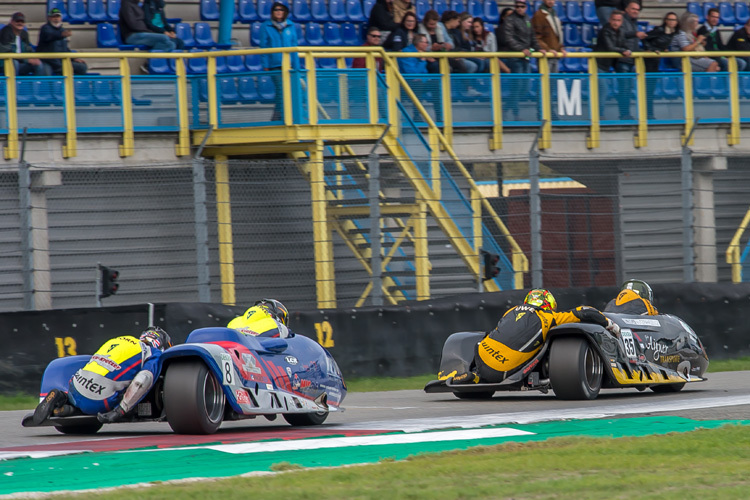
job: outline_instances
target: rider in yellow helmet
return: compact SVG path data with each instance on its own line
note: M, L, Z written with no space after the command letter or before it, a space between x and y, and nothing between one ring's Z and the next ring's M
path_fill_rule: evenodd
M244 314L234 319L226 326L247 335L269 337L276 337L285 338L289 336L288 323L288 310L282 303L274 299L262 299L246 310Z
M646 282L639 280L632 279L623 283L621 290L615 299L612 299L606 306L604 311L609 312L625 314L642 315L659 315L658 311L653 305L653 292L650 286Z
M474 357L475 371L456 375L453 379L453 383L476 383L480 381L490 383L500 382L523 366L538 353L546 341L549 330L555 326L568 323L584 322L597 323L615 333L619 333L619 327L596 309L582 306L568 312L556 312L557 304L553 295L547 289L532 289L526 296L523 304L512 308L505 313L495 328L491 331L477 344Z

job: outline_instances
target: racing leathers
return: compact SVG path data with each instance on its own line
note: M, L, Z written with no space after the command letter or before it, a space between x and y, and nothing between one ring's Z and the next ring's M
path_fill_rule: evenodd
M622 314L643 315L649 315L653 316L659 314L658 310L653 306L649 300L644 298L633 290L625 289L620 292L615 299L612 299L606 306L603 311Z
M109 412L116 408L121 416L129 411L147 394L160 372L162 351L146 344L131 336L121 336L104 343L86 365L75 373L70 380L68 396L70 403L86 414L94 415L101 412Z
M263 306L252 306L243 315L233 319L227 326L240 332L246 335L268 337L275 337L286 338L290 335L287 327L276 319Z
M486 335L476 346L474 359L476 366L476 372L481 382L496 383L503 381L506 377L521 368L540 351L546 340L550 329L561 324L584 322L595 323L610 329L617 329L617 326L596 309L582 306L568 312L557 312L539 308L528 304L523 304L512 308L505 313L495 328Z

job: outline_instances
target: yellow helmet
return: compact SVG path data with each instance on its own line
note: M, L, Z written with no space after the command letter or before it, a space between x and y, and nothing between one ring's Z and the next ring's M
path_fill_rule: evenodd
M545 289L531 289L526 296L523 303L538 307L543 310L555 311L557 306L556 300L550 291Z

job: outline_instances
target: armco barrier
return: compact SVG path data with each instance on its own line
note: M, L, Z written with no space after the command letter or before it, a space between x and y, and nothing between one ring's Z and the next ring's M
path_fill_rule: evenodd
M330 350L346 377L361 376L405 376L436 372L443 342L452 332L464 330L489 330L509 307L521 301L525 291L510 291L468 295L447 299L409 303L392 307L292 312L290 322L292 330L315 339ZM5 348L0 361L0 393L37 392L44 366L57 356L92 353L108 338L122 334L135 334L148 325L149 304L139 306L8 313L0 315L0 340ZM657 306L661 312L675 314L691 325L701 338L711 359L722 359L750 355L750 327L745 316L750 309L750 284L654 285ZM177 343L182 342L194 328L222 325L245 310L244 306L231 307L218 304L170 303L153 306L153 321L166 329ZM583 304L601 308L617 293L616 287L603 288L576 288L553 290L561 310Z

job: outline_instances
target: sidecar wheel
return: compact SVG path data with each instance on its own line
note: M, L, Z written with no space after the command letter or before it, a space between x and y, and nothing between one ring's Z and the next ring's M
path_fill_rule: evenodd
M167 420L174 432L182 434L212 434L216 432L223 421L225 404L225 396L220 383L215 376L201 360L190 360L189 361L172 363L167 370L164 380L164 404Z
M317 412L315 413L300 413L282 414L283 418L290 424L293 426L305 426L320 425L326 420L329 413L327 412Z
M55 429L59 432L63 434L70 435L85 435L94 434L100 430L103 424L99 423L91 424L71 426L55 426Z
M599 355L584 338L577 337L566 337L555 340L550 348L549 371L552 388L558 398L566 400L594 400L598 395L602 386L603 376L603 364Z
M670 393L677 392L681 391L684 387L686 383L679 383L675 384L671 384L659 385L651 386L650 388L653 392L658 393Z
M494 391L487 391L485 392L454 392L453 395L459 399L474 400L483 400L490 399L494 396Z

